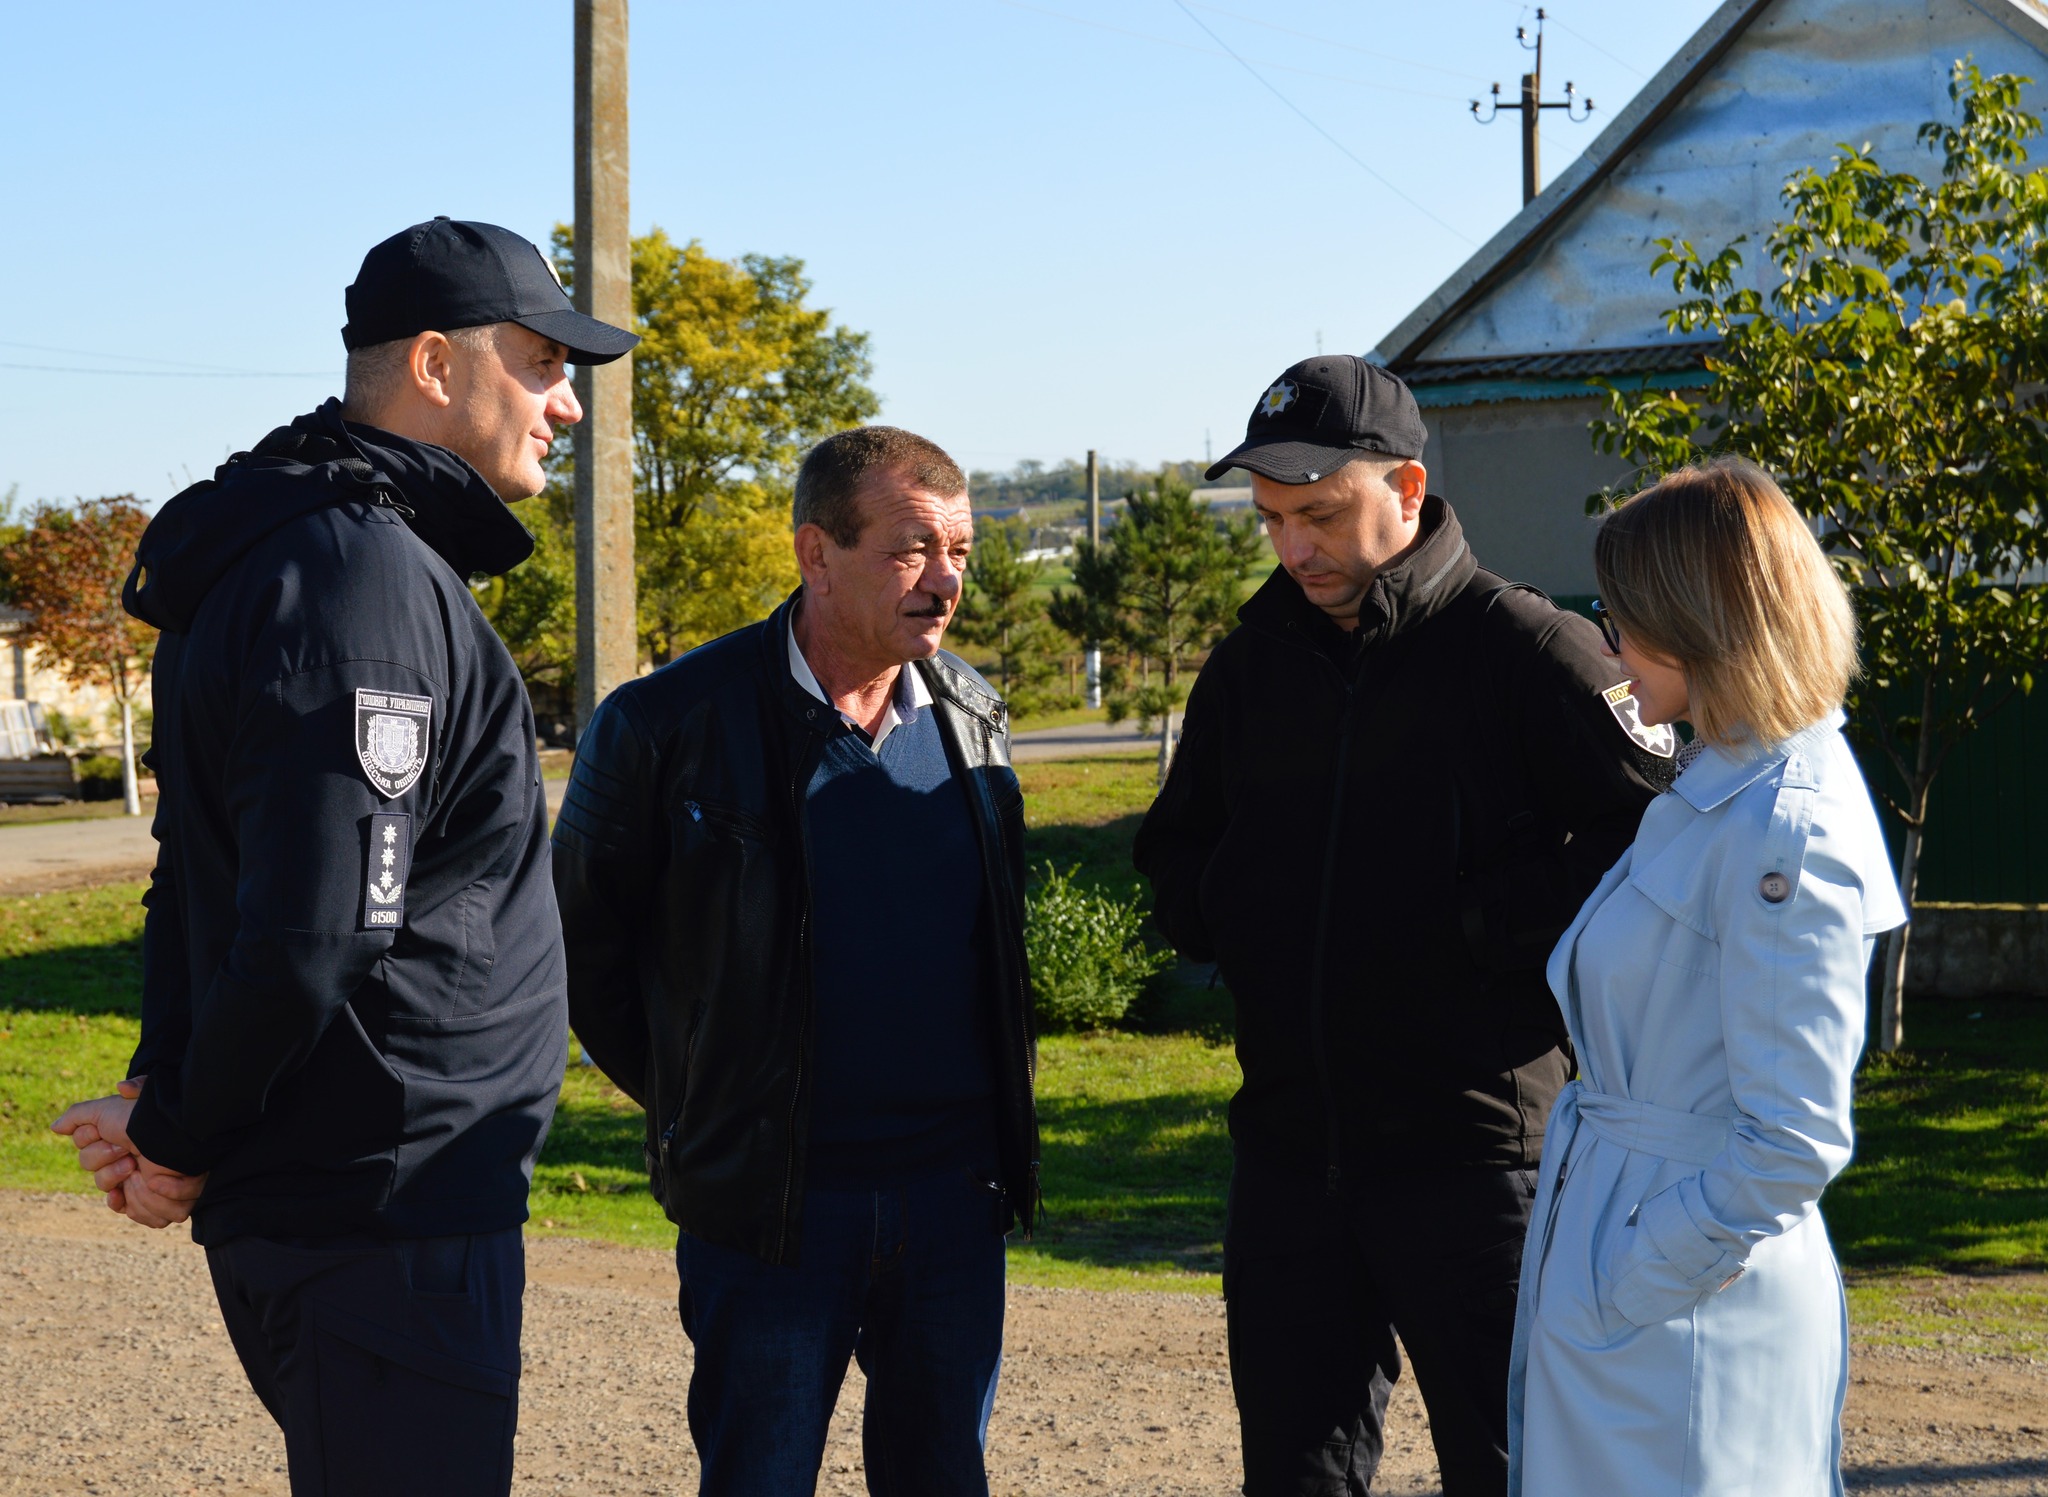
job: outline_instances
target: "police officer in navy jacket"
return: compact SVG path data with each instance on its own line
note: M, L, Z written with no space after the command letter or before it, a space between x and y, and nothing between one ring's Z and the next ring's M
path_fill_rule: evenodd
M437 218L372 248L347 296L347 394L278 430L166 504L145 533L123 603L163 632L154 664L158 860L146 902L143 1035L119 1095L77 1105L59 1120L114 1208L151 1227L189 1216L207 1257L227 1329L255 1390L284 1431L294 1494L503 1494L511 1485L527 1191L565 1063L566 991L533 719L520 675L468 590L472 575L504 573L533 549L507 504L537 494L553 429L582 417L564 365L616 359L636 337L575 313L538 248L503 228Z

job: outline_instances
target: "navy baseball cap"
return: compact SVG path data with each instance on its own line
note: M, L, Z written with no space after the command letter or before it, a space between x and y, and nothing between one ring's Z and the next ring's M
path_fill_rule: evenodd
M411 227L371 248L345 294L348 322L341 334L349 351L415 336L426 330L444 331L511 321L568 348L570 362L582 365L603 364L623 356L637 344L639 336L575 311L551 263L537 245L502 227L441 217Z
M1325 355L1303 360L1290 367L1262 393L1250 416L1244 441L1205 472L1211 482L1235 466L1283 483L1312 483L1363 455L1418 459L1424 451L1426 434L1416 401L1405 383L1386 369L1353 355Z

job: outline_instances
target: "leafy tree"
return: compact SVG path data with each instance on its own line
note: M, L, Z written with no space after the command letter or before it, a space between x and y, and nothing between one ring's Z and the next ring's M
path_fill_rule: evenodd
M471 583L481 608L506 645L534 700L537 715L544 719L571 717L574 703L576 654L574 504L572 464L566 457L558 463L551 462L549 484L542 494L521 504L515 512L536 539L534 555L506 574Z
M1047 619L1045 606L1033 590L1044 568L1043 560L1023 560L1023 528L1013 522L984 525L977 533L966 592L953 624L953 632L966 642L996 651L1001 689L1013 712L1022 717L1055 705L1061 696L1051 688L1059 664L1054 655L1061 638Z
M1958 743L2015 694L2029 691L2048 648L2048 589L2026 584L2048 560L2041 496L2048 493L2048 428L2042 423L2048 374L2048 171L2024 169L2040 121L2020 107L2022 77L1986 77L1967 59L1954 65L1950 93L1958 118L1923 124L1918 139L1943 159L1939 182L1884 170L1868 152L1843 146L1826 170L1803 169L1782 190L1789 215L1767 236L1766 255L1777 274L1768 292L1746 285L1737 241L1708 259L1683 240L1661 240L1651 271L1669 270L1682 300L1666 317L1673 331L1716 335L1705 388L1691 392L1607 389L1611 418L1594 423L1597 444L1661 471L1695 460L1703 447L1748 457L1774 473L1817 530L1857 601L1866 673L1853 718L1860 736L1897 772L1901 793L1874 785L1905 826L1898 882L1909 906L1915 891L1932 785ZM1901 1044L1907 929L1899 929L1887 948L1880 1040L1887 1051Z
M1241 584L1259 554L1260 536L1253 515L1221 524L1182 479L1167 469L1153 479L1150 493L1129 492L1124 515L1098 548L1081 539L1076 545L1073 591L1057 590L1047 610L1053 622L1079 641L1098 640L1125 658L1104 661L1104 701L1111 723L1130 716L1161 723L1161 777L1171 756L1172 717L1185 698L1184 671L1228 629L1238 603Z
M823 437L869 419L879 411L866 335L832 324L830 311L806 305L811 286L796 258L747 255L730 262L713 258L695 240L679 246L659 227L631 243L636 327L643 339L633 352L639 626L644 647L656 664L759 617L798 582L788 536L791 483L803 452ZM553 236L557 262L567 284L573 281L571 229L558 225Z
M29 616L23 634L46 651L69 682L106 688L119 708L122 739L122 781L125 807L129 815L140 815L134 748L134 705L145 685L157 632L124 612L119 597L149 515L130 496L78 501L73 507L41 504L30 515L25 531L4 549L4 566L12 602Z

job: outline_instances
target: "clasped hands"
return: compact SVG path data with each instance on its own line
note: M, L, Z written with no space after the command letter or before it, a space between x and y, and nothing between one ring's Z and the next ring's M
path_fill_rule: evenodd
M129 1119L146 1077L119 1082L116 1095L74 1104L51 1124L52 1131L69 1137L78 1151L78 1160L104 1194L107 1207L141 1225L158 1229L188 1219L204 1188L207 1176L182 1174L148 1160L134 1146L126 1133Z

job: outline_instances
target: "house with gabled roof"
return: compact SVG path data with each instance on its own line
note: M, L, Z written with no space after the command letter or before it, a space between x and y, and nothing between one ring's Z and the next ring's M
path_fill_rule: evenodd
M1727 0L1575 162L1382 339L1370 356L1406 378L1424 409L1432 487L1452 502L1483 564L1563 597L1582 598L1593 590L1585 497L1631 476L1627 465L1592 448L1587 424L1605 409L1593 379L1681 386L1703 382L1702 354L1712 344L1669 332L1663 315L1676 299L1668 276L1648 273L1658 238L1684 238L1709 255L1742 235L1746 274L1771 275L1762 244L1782 212L1781 186L1801 166L1825 166L1840 144L1869 145L1886 168L1936 174L1940 160L1915 140L1920 123L1952 114L1948 88L1954 61L1970 55L1986 73L2015 72L2042 81L2027 91L2029 109L2048 111L2048 0Z

